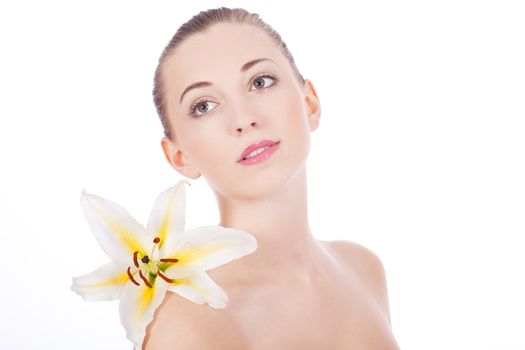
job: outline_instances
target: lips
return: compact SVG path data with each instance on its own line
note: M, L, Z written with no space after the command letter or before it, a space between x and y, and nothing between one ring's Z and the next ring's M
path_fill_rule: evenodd
M243 151L239 159L238 158L238 162L242 161L245 157L253 151L257 149L262 147L271 146L280 142L281 141L264 140L262 140L258 142L250 145Z

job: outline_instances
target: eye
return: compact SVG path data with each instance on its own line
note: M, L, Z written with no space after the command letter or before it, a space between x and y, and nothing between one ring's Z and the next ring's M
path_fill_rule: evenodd
M200 117L208 112L208 108L204 107L205 108L201 108L202 106L206 106L209 102L214 103L206 98L202 98L204 99L199 99L197 100L192 104L188 113L190 117L196 118L200 118ZM198 114L198 112L202 112L202 114Z
M208 103L215 103L206 98L202 98L197 100L191 105L189 110L188 115L193 118L199 118L206 114L210 110L205 107ZM255 82L257 87L256 90L258 90L275 85L277 83L278 79L271 75L266 73L265 73L256 77L252 82L252 87ZM269 86L265 81L273 81ZM197 113L201 111L201 114ZM200 107L204 106L204 108Z
M258 89L265 87L269 86L268 85L265 81L270 80L274 82L269 85L270 86L274 85L277 81L277 79L271 75L266 73L257 77L253 82L254 83L258 83L257 84ZM252 86L256 86L253 84L252 84Z

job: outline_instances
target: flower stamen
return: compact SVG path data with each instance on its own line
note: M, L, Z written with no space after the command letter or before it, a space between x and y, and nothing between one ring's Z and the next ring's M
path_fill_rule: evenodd
M152 286L150 282L146 279L141 270L139 270L139 275L140 277L149 288L152 288Z
M159 270L157 273L158 277L159 276L167 282L169 283L173 283L174 280L169 278L165 275Z
M161 258L160 261L163 262L171 262L175 263L179 261L177 258Z
M135 285L140 286L140 284L136 281L131 273L130 268L131 267L128 267L127 272L129 278Z
M137 258L138 251L135 251L133 255L133 260L134 264L138 269L139 267L139 266Z
M150 255L153 256L154 251L157 246L157 245L160 241L160 238L159 237L155 237L153 241L154 244L152 248L151 253Z

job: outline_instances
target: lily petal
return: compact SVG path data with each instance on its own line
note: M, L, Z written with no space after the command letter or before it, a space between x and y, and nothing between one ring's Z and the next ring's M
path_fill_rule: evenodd
M153 283L151 288L143 284L140 287L130 283L124 287L119 306L119 311L121 322L125 329L127 337L134 345L136 350L141 350L148 324L152 321L156 308L160 305L167 291L167 283L165 283L157 277L157 281Z
M206 272L202 272L193 276L181 279L176 279L173 283L168 285L168 290L177 294L195 303L200 304L206 303L210 306L218 309L225 308L228 301L228 297L224 290L212 280Z
M146 236L144 226L134 219L129 212L114 202L105 199L99 196L87 193L83 189L81 197L81 205L85 216L91 229L100 245L108 256L114 260L119 261L125 264L129 263L131 256L136 250L143 254L147 254L145 248L150 245L145 240Z
M179 260L174 263L167 269L165 274L170 278L175 279L183 278L195 275L200 272L214 268L251 253L257 249L257 243L255 238L250 234L244 231L237 229L218 226L205 226L185 231L185 232L180 244L180 248L170 254L164 255L165 258L175 258Z
M73 278L73 283L70 289L82 296L83 299L89 301L99 301L114 300L120 298L121 293L125 285L129 280L126 269L121 265L114 262L110 262L101 266L100 268L90 273Z
M157 198L155 202L148 221L147 228L148 234L153 235L160 238L159 247L160 249L166 244L166 240L169 240L168 244L172 246L176 245L184 230L185 222L185 184L191 185L187 180L181 180L175 185L162 192Z

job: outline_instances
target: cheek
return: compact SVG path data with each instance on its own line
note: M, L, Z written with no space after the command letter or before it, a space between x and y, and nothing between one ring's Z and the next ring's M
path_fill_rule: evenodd
M289 88L284 93L277 106L282 110L278 113L281 115L283 126L287 132L292 134L299 138L303 138L309 134L309 131L305 107L302 94L297 89Z
M290 89L285 102L283 102L285 107L286 121L285 131L288 133L282 137L288 138L292 152L292 159L294 159L290 165L294 168L300 168L306 160L310 151L311 141L310 129L309 128L306 108L303 94L298 90Z
M214 123L209 123L210 125L199 126L199 127L186 132L187 137L184 138L183 143L185 146L185 150L189 157L192 165L193 166L206 177L211 173L217 172L219 170L224 167L226 150L224 144L224 138L217 131L217 126L211 125Z

